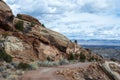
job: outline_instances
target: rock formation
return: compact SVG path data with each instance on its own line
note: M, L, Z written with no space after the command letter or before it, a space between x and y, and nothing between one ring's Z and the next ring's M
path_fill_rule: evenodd
M35 18L31 16L24 14L17 14L17 18L27 21L31 22L38 25L41 25L41 23Z
M8 5L3 1L1 0L0 3L0 28L4 29L5 30L13 30L14 28L13 21L14 17L12 12Z
M27 65L27 69L39 68L45 61L50 64L51 63L59 67L54 68L56 67L50 68L41 68L40 72L35 72L35 74L32 72L35 76L31 76L31 72L30 71L30 75L26 76L26 75L21 78L21 80L35 80L39 79L44 80L42 79L47 80L51 79L52 80L57 79L66 80L115 80L110 78L109 78L108 74L109 72L108 68L112 68L110 71L112 74L117 73L117 76L114 77L118 79L119 80L120 79L118 73L119 75L120 71L118 69L116 72L117 67L119 67L119 64L115 65L115 66L110 62L106 64L103 67L95 61L98 61L99 63L105 60L100 57L100 56L93 54L90 50L82 48L82 47L71 41L66 37L63 35L59 33L46 28L35 18L31 16L23 14L18 14L15 18L11 10L7 4L4 1L0 0L0 80L18 80L23 73L24 75L24 70ZM73 60L73 57L82 61L87 61L87 62L61 66L60 61L63 63L62 59L63 61L64 59L64 65L70 61L66 60L67 59L72 58ZM104 72L104 68L105 69L108 73ZM88 62L90 61L94 61L95 62ZM53 76L53 74L55 75L57 76ZM66 63L65 63L65 59L66 61ZM108 65L110 64L110 67ZM72 52L72 57L71 55ZM20 69L22 68L23 70Z
M83 53L86 57L86 59L89 59L92 53L84 49L76 44L72 42L67 38L63 35L59 33L46 28L42 25L41 24L37 19L31 16L23 14L18 14L17 17L14 17L11 10L6 4L5 2L1 1L0 2L0 28L4 30L2 31L1 29L1 34L0 42L1 48L5 50L5 52L13 57L13 60L16 60L24 62L29 62L39 60L45 60L49 57L51 60L55 61L60 60L63 56L63 58L67 58L70 53L78 54ZM97 56L98 60L99 59L101 58ZM17 29L14 29L14 25L15 27ZM14 31L11 31L12 30Z

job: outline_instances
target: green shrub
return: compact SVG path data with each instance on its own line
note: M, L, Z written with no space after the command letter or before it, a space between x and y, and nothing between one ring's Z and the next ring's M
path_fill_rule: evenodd
M42 61L44 62L39 61L38 65L41 67L46 67L57 66L58 65L57 62L53 62L49 61L51 62L47 61Z
M79 61L84 62L85 62L86 58L86 56L82 53L80 53Z
M72 53L71 52L68 56L68 60L74 60L75 59L75 55Z
M69 61L66 59L62 58L59 62L60 65L64 65L69 64Z
M43 23L42 26L43 27L45 28L45 25Z
M22 19L22 16L21 15L17 15L17 18Z
M35 23L33 22L32 21L30 26L33 27L35 26Z
M77 52L75 55L75 59L78 60L79 60L79 54Z
M4 32L3 34L2 32L2 35L5 39L8 35L9 37L9 32Z
M112 58L110 58L111 61L116 62L117 60L118 59Z
M53 61L48 55L47 60L48 61Z
M18 68L17 66L18 69L27 70L31 69L31 66L29 64L25 63L21 63L23 62L19 63Z
M95 60L93 56L89 58L89 60L90 62Z
M5 52L6 51L2 49L1 51L0 49L0 61L12 62L12 57L10 55Z
M38 63L38 61L34 61L36 62L32 62L29 64L32 70L35 70L39 68Z
M24 27L22 26L24 26L24 22L21 20L20 20L16 23L15 28L21 31L23 31Z
M44 33L48 33L48 31L46 30L40 30L44 32Z

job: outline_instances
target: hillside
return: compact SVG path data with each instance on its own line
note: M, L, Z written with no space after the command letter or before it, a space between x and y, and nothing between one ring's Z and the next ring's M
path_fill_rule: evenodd
M97 55L92 53L89 49L85 49L80 46L76 43L71 41L66 37L63 35L59 33L49 29L37 19L29 15L25 14L18 14L15 17L10 8L3 0L0 0L0 80L34 80L33 76L34 77L36 77L35 80L38 77L38 80L48 71L47 75L48 74L51 74L50 78L52 75L54 79L59 80L61 77L57 78L56 76L55 79L53 75L58 69L58 75L60 76L64 76L64 79L62 78L62 80L88 80L93 80L97 79L102 80L113 80L114 76L113 75L111 79L111 74L109 74L109 70L105 69L108 73L106 73L101 67L101 63L102 65L105 61L103 58ZM116 66L117 66L117 71L113 71L111 72L116 72L115 76L116 80L120 79L118 76L116 79L116 74L119 75L119 64L112 64ZM29 75L29 71L33 70L39 70L40 68L40 72L38 72L34 71L37 76ZM73 74L77 75L78 74L82 74L77 76L81 77L79 78L72 78L68 76ZM49 80L49 76L48 79L46 74L46 78L40 80ZM70 70L71 68L70 73L66 71L68 67ZM28 71L28 76L26 76L26 71ZM101 74L106 74L100 77L99 77ZM86 74L88 73L86 72L91 71L91 73ZM65 77L64 74L68 74ZM66 64L72 64L70 65L66 66L68 65ZM106 66L104 67L102 68L106 68ZM61 70L63 70L62 72L61 74ZM91 76L90 78L87 76ZM78 65L77 66L77 67L74 66ZM101 70L100 71L100 72L97 71ZM64 70L65 67L65 72Z
M12 59L16 61L29 62L39 60L43 61L48 59L49 58L54 61L60 60L60 58L68 58L68 56L70 53L77 54L83 53L86 57L86 59L88 59L93 56L94 58L94 56L99 59L100 59L100 57L96 55L92 54L88 51L84 49L75 43L70 41L68 38L63 35L59 33L46 28L46 27L35 18L31 16L24 14L19 14L15 17L12 12L12 11L8 6L7 4L2 1L0 1L1 6L0 11L1 11L0 20L0 31L1 35L0 40L1 50L3 50L8 54L14 58Z

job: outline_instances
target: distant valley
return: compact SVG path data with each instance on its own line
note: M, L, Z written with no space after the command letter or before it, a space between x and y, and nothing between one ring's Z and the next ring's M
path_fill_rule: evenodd
M116 46L120 46L120 40L109 40L101 39L103 40L97 39L92 39L88 40L80 39L82 40L78 40L78 43L82 45L105 45Z
M94 39L86 40L82 39L80 40L76 40L78 41L78 45L79 44L84 48L90 49L93 53L100 55L104 58L111 59L115 59L120 61L120 40L107 40L103 39L103 40L98 39ZM74 41L73 39L72 41Z

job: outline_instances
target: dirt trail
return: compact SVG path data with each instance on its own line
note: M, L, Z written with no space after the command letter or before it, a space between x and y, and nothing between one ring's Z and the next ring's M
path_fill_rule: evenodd
M51 68L47 67L42 67L38 70L34 71L29 71L24 74L21 79L22 80L57 80L55 79L60 80L65 80L63 76L59 76L55 75L55 72L58 70L60 70L72 68L80 68L78 67L83 68L87 67L91 64L93 63L88 62L86 63L80 63L67 65L55 67L49 67Z

